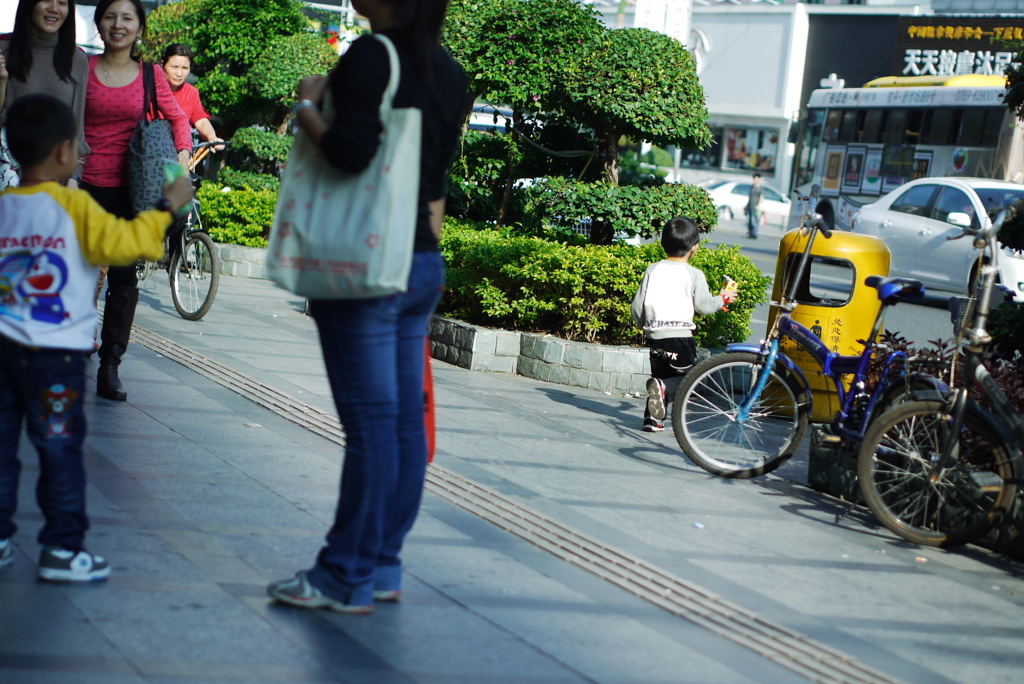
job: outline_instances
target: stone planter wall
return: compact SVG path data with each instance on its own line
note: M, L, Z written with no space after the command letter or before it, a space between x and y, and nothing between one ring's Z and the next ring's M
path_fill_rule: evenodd
M485 328L442 317L436 315L430 324L431 357L463 368L521 375L543 381L621 394L643 393L650 373L648 350L629 347L614 347L566 341L549 335L523 333Z
M645 391L646 381L651 376L648 349L606 346L567 341L548 335L523 333L517 374L543 381L620 394L633 394Z
M520 349L520 333L479 327L451 319L436 316L432 319L430 328L431 354L433 358L467 369L516 374Z
M221 275L264 279L264 267L267 249L235 245L222 244L216 243L220 265L220 271Z

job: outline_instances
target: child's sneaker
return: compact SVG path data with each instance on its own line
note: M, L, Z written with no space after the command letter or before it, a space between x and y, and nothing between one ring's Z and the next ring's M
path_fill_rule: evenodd
M0 540L0 569L13 563L14 557L13 546L9 538L4 540Z
M665 385L663 381L652 377L647 382L646 388L648 393L647 406L647 410L651 417L661 422L666 416Z
M401 595L401 590L373 590L373 599L378 602L398 602Z
M110 573L110 567L106 560L101 556L94 555L85 550L76 552L55 546L47 546L42 549L38 571L38 577L43 580L59 582L95 581L106 580Z
M642 431L649 432L659 432L664 431L665 427L663 422L650 416L645 416Z

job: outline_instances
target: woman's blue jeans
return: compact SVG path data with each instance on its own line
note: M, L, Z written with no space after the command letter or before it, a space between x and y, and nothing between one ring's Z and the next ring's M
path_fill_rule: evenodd
M336 518L314 567L306 573L310 582L328 596L351 605L371 605L373 590L399 590L401 579L400 549L415 520L421 500L427 459L423 390L425 361L425 342L429 322L444 288L444 263L440 252L415 253L407 292L387 297L363 300L313 300L310 311L318 326L327 372L341 423L345 430L346 446Z

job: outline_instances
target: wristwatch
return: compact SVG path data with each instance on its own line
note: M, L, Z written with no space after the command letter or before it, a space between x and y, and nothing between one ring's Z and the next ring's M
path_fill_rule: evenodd
M160 211L171 212L172 210L172 205L170 200L167 197L163 196L156 201L155 208Z
M310 108L319 109L316 103L308 99L304 99L299 101L292 109L292 114L296 115L304 109Z

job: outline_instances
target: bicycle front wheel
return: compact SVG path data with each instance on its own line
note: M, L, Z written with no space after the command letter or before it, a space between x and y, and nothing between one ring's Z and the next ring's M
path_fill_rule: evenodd
M186 320L199 320L209 311L215 298L219 283L219 262L213 241L209 236L201 232L194 232L187 236L183 248L175 254L170 266L170 278L171 292L174 305L179 314Z
M684 377L675 397L673 412L673 429L678 443L691 461L711 473L726 478L745 479L769 473L786 461L800 444L808 425L808 404L805 391L781 363L771 370L766 386L751 407L747 419L740 421L739 416L741 406L753 390L765 364L763 358L753 353L727 353L712 358L696 366Z
M980 539L1003 516L1014 498L1016 486L1006 481L1014 476L1008 448L976 404L967 404L963 427L957 436L951 435L952 417L946 412L946 403L938 401L915 401L898 406L879 418L868 431L858 453L858 477L862 494L871 511L884 526L906 540L926 546L951 547ZM933 464L939 460L947 440L955 438L957 462L950 467L933 473Z

